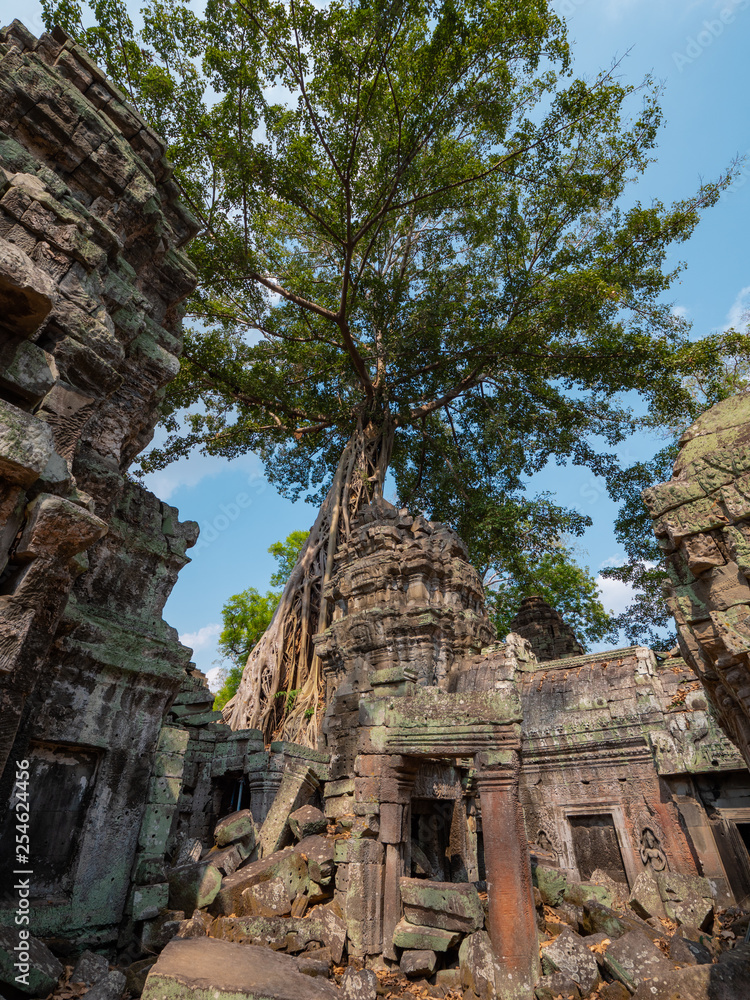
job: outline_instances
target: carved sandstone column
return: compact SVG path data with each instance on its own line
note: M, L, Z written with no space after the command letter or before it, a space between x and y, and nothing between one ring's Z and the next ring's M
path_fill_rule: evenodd
M496 986L501 1000L524 1000L533 995L533 987L540 974L530 861L518 791L520 767L520 756L517 750L479 753L476 758L478 786L481 802L485 865L489 899L489 932L496 958Z

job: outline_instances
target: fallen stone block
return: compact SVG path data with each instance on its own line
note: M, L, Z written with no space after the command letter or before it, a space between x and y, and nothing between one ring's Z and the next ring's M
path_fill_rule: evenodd
M332 970L332 958L330 949L323 947L304 952L298 956L296 960L299 971L308 976L325 978L329 977Z
M750 1000L750 980L746 963L734 962L720 965L704 965L688 967L672 971L664 975L656 975L641 983L632 995L632 1000L695 1000Z
M484 927L484 912L476 889L472 883L442 883L403 877L399 881L406 920L415 925L440 928L450 931L458 931L469 933Z
M492 1000L495 996L495 962L493 949L488 934L484 931L477 931L464 939L459 949L459 963L462 984L466 989L471 990L482 1000Z
M653 873L647 870L638 875L628 899L628 905L638 916L646 920L651 917L662 918L666 917L666 913L656 878Z
M310 881L319 885L329 885L335 871L334 858L335 842L320 835L310 835L302 839L293 849L294 853L299 854L307 864L307 870Z
M183 938L204 937L208 935L214 919L202 910L196 910L191 918L181 922L176 937Z
M436 953L431 950L407 950L402 953L400 964L400 970L406 976L412 978L421 977L426 978L432 975L435 970L437 959Z
M210 863L219 870L225 876L233 874L241 865L248 855L242 850L238 844L233 844L222 848L214 847L205 853L200 860L204 863Z
M69 979L71 983L83 983L88 986L92 986L109 973L109 964L105 956L86 950L79 957Z
M572 979L559 972L542 976L535 988L535 994L536 1000L558 1000L563 997L567 1000L580 1000L581 994L577 985Z
M672 961L682 966L692 965L711 964L712 960L711 952L702 943L685 938L678 932L671 937L669 944L669 956Z
M630 1000L631 994L629 990L621 983L615 980L602 986L599 992L600 1000Z
M608 946L604 956L604 966L611 975L632 990L645 979L650 979L658 975L666 975L673 969L673 965L647 936L637 929L614 941Z
M326 832L328 821L322 811L308 804L301 807L292 813L289 817L289 823L292 833L296 840L300 841L308 837Z
M207 939L173 940L165 949L148 975L142 997L146 1000L252 1000L334 1000L341 995L335 986L318 978L312 978L300 972L294 959L265 948Z
M255 837L255 825L252 813L249 809L243 809L235 812L220 820L214 830L214 841L217 848L225 847L237 841L242 840L250 836Z
M289 899L288 886L282 877L278 876L270 880L250 887L244 890L242 894L242 913L249 915L255 915L267 917L284 916L292 913L292 904Z
M547 974L560 973L577 983L584 995L592 991L600 978L596 959L581 937L571 929L566 927L551 943L542 949L542 970Z
M242 894L246 889L278 877L283 878L287 887L290 902L294 899L304 884L307 874L307 865L300 855L293 852L292 848L287 848L258 861L249 863L231 875L225 877L211 907L212 913L221 914L242 914Z
M341 991L345 1000L377 1000L378 979L373 971L366 969L359 970L349 967L344 972L341 982Z
M601 905L612 908L615 902L614 896L611 890L606 886L599 885L592 882L583 882L570 885L564 892L563 901L577 907L581 907L592 900ZM555 906L560 907L563 903L559 903Z
M414 925L403 918L394 929L393 938L393 944L397 947L410 950L428 950L444 952L457 943L460 937L460 932L450 931L440 928Z
M0 926L0 983L6 984L32 997L45 997L56 987L58 980L63 973L63 966L45 945L22 928ZM27 951L17 949L19 945L27 945ZM16 962L20 963L20 968L15 967Z
M140 997L142 993L148 973L157 960L157 956L151 956L133 963L126 969L126 991L130 996Z
M222 885L222 874L212 863L202 862L172 869L168 872L169 890L169 904L170 908L192 913L197 909L208 907L215 899Z
M439 970L435 973L436 985L447 991L460 991L462 985L461 972L460 968L451 968Z
M554 906L561 901L568 887L568 882L566 876L558 870L537 864L532 870L532 876L533 884L539 889L543 902L550 906Z
M667 916L678 923L691 925L707 931L712 927L714 898L709 881L697 876L689 876L670 873L662 873L657 876L658 887Z
M644 921L634 915L622 914L589 900L583 907L582 927L587 936L601 932L614 940L633 930L640 930L653 940L661 936L661 931L655 929Z
M122 997L126 987L126 975L117 970L113 970L98 982L86 993L86 997L92 1000L118 1000Z
M237 943L259 944L277 950L285 949L291 952L302 952L313 942L330 949L334 962L340 964L346 942L346 925L341 916L328 906L318 906L304 918L232 917L219 917L211 924L211 937Z

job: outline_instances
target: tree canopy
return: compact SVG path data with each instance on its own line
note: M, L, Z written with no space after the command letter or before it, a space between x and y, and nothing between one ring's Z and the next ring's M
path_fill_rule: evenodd
M501 565L516 577L557 547L562 533L581 533L589 520L547 495L529 496L526 479L550 460L579 463L612 480L619 470L610 448L644 423L661 424L689 417L697 407L683 379L711 371L722 346L698 350L665 298L681 267L666 263L673 246L687 238L730 174L674 203L641 203L630 189L652 159L661 116L654 83L623 84L614 68L589 81L573 76L564 23L545 0L333 0L324 7L310 0L207 0L202 16L183 0L146 0L138 30L121 0L89 0L97 24L88 27L79 0L43 0L46 19L58 22L94 53L168 142L177 180L202 227L190 250L200 274L179 376L168 390L164 413L170 439L144 461L151 470L195 448L230 458L251 448L263 457L269 477L287 497L336 495L308 544L315 551L289 585L297 589L293 630L286 629L293 598L276 614L284 642L270 641L239 695L271 703L277 690L307 684L312 699L320 689L309 638L328 615L322 588L337 542L355 507L382 490L389 469L399 501L450 523L467 539L475 563ZM244 710L232 722L261 724L270 732L280 721L268 707L259 715ZM642 403L638 418L626 404L636 394ZM305 589L309 571L317 579L312 596Z

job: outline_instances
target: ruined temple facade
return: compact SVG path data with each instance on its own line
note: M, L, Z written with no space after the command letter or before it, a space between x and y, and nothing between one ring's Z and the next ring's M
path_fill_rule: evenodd
M642 496L654 521L654 530L664 555L667 575L664 586L668 604L677 624L680 650L702 683L721 722L750 766L750 392L723 400L705 413L683 434L671 481L646 490Z
M195 273L183 250L196 225L182 205L161 143L82 50L60 30L36 40L17 21L0 36L0 794L10 806L16 759L31 761L32 932L63 953L90 945L122 954L158 953L172 937L212 939L223 955L239 943L295 954L322 942L330 961L417 967L425 953L444 980L488 999L527 1000L539 973L539 871L551 871L611 900L672 877L698 881L721 906L750 899L750 779L742 755L718 727L705 690L741 751L747 753L746 684L750 590L745 579L745 426L750 424L748 396L714 409L688 433L673 481L648 494L672 577L671 603L680 629L682 657L635 647L587 655L561 616L538 597L525 599L505 641L498 642L485 610L482 585L455 531L381 501L358 512L328 585L333 621L313 640L322 664L327 708L315 748L264 740L259 730L230 730L162 610L198 528L128 477L128 466L150 439L164 387L178 370L181 301L194 286ZM0 899L0 969L13 925L13 899ZM337 989L306 984L309 995L329 1000ZM0 844L13 841L10 809Z

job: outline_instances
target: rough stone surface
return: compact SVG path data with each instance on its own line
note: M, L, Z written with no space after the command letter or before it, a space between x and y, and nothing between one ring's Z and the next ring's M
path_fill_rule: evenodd
M267 917L284 916L292 912L292 901L290 901L287 884L283 878L278 876L265 882L244 889L242 893L243 912L249 915L257 915Z
M523 599L518 612L510 624L510 631L520 636L528 641L537 659L541 662L550 661L583 654L583 648L577 639L573 630L562 618L558 612L539 596L531 596Z
M322 811L308 804L294 811L289 817L289 823L292 833L298 841L313 835L325 833L328 821Z
M86 950L79 957L70 976L70 982L77 983L83 983L88 986L93 985L109 973L109 964L105 956Z
M119 970L113 970L100 980L87 992L86 996L92 1000L118 1000L122 997L126 987L126 975Z
M633 930L609 944L604 955L604 965L611 975L619 980L631 990L642 981L660 975L665 975L672 970L672 964L656 946L650 938L640 931Z
M172 870L169 874L169 902L171 907L189 912L209 906L217 896L222 884L222 876L220 871L212 864L199 863Z
M677 624L681 652L700 680L722 724L750 766L750 637L747 622L750 611L750 544L748 540L748 471L750 467L750 393L746 392L719 402L701 416L682 436L671 480L644 491L643 499L654 522L654 529L666 559L666 597Z
M233 813L221 820L216 826L214 832L214 841L217 847L225 847L237 841L252 838L254 845L255 825L251 810L245 809Z
M292 902L305 881L307 869L304 859L298 854L287 848L258 861L248 864L224 879L212 905L212 912L219 914L242 913L244 894L246 889L280 877L286 886L289 902Z
M218 997L251 1000L333 1000L341 995L335 986L318 978L307 976L300 972L294 959L266 948L209 939L174 940L165 949L148 975L142 997L147 1000L214 1000Z
M330 975L332 968L332 958L330 949L325 948L316 948L310 951L306 951L297 957L297 966L300 972L306 975L315 977L318 976L326 978Z
M401 920L396 927L393 934L393 942L396 947L413 950L430 950L444 952L457 943L460 936L459 932L444 930L440 928L415 925L405 920Z
M746 963L734 963L708 966L704 965L684 968L673 971L665 975L658 974L641 983L632 995L633 1000L750 1000L750 980L748 976Z
M536 1000L559 1000L563 998L567 1000L579 1000L581 994L577 984L570 978L558 971L549 975L544 975L536 986L534 993Z
M65 936L80 944L115 942L121 923L149 913L142 900L165 894L157 869L164 856L174 804L152 801L148 783L166 710L191 674L188 651L162 618L162 608L197 536L197 524L178 522L177 511L125 477L129 466L151 438L165 386L179 369L181 302L195 285L196 273L182 249L198 226L181 204L162 143L81 48L59 29L38 39L17 22L0 32L0 563L4 581L0 604L0 763L30 758L32 833L38 845L54 835L66 846L47 875L35 865L32 900L57 899L55 906L32 904L31 925L39 936ZM8 802L14 768L6 767L0 781L0 800ZM48 805L55 793L66 806L59 812Z
M655 875L652 871L647 870L641 873L634 884L628 899L629 907L640 917L646 920L652 917L666 918L666 912Z
M13 987L32 997L45 997L54 989L64 970L61 964L49 949L42 942L30 935L23 942L19 936L18 929L0 926L0 983ZM18 969L13 966L19 959L21 954L17 949L18 944L27 944L29 957L28 966ZM25 977L23 981L17 979L17 975Z
M657 877L658 886L667 916L679 923L705 930L709 929L712 923L714 904L714 896L709 883L706 879L670 873L665 873Z
M459 949L459 965L461 972L462 983L466 989L470 989L482 1000L491 1000L495 995L495 957L488 933L482 931L478 931L464 938Z
M445 930L469 933L482 928L484 924L484 913L476 888L470 883L439 883L421 879L402 878L400 882L401 896L406 920L417 925L441 928Z
M344 1000L376 1000L378 991L378 979L374 972L367 969L359 970L349 967L344 972L341 982L341 993Z
M429 950L407 950L402 953L400 964L400 968L402 973L408 977L428 977L432 975L435 970L437 959L436 952Z
M599 979L598 966L592 953L579 935L569 928L565 928L554 940L551 944L545 947L542 954L542 968L548 974L559 972L576 982L584 995L592 991Z

